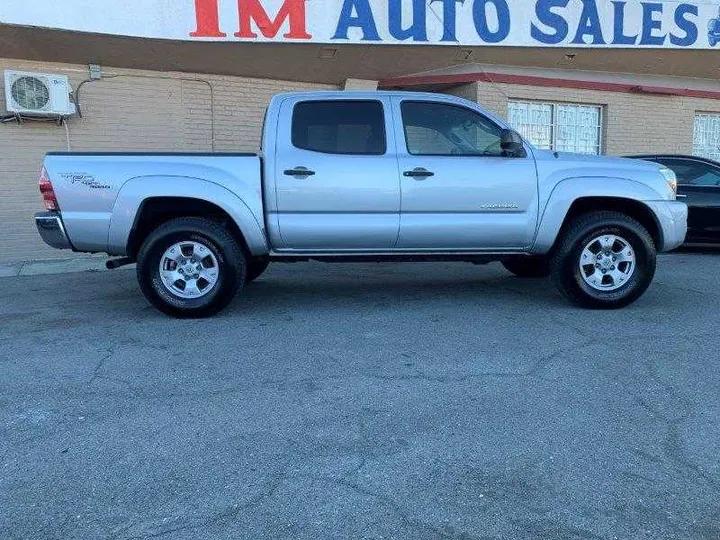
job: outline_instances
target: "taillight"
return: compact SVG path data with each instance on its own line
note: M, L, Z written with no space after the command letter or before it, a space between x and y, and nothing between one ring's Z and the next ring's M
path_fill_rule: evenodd
M40 172L38 184L39 184L39 189L42 196L45 207L48 211L59 211L59 205L51 182L45 167L43 166Z

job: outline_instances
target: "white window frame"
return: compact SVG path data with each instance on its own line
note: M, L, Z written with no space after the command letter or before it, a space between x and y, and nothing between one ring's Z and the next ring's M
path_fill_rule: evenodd
M694 116L693 129L693 155L696 156L720 161L720 135L718 135L716 144L699 144L698 121L702 118L716 119L718 124L720 124L720 112L714 112L696 111Z
M605 120L604 116L604 106L592 103L570 102L518 99L510 98L508 101L508 108L512 103L534 105L544 105L552 107L552 118L550 126L550 151L557 151L558 115L558 108L562 106L573 106L593 108L598 109L598 135L597 154L587 154L590 155L602 155L604 152L604 124Z

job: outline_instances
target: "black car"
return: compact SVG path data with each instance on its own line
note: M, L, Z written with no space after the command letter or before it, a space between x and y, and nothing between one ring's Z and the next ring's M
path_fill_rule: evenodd
M629 157L651 161L664 165L676 173L678 181L678 199L683 200L688 204L689 209L687 243L720 243L720 163L709 159L699 157L678 155L642 155Z

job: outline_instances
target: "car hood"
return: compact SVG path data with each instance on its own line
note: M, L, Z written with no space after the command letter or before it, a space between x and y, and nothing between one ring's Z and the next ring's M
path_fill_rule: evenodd
M566 163L571 166L578 167L585 165L602 167L656 171L662 167L660 164L643 160L618 157L591 155L566 152L556 152L534 149L536 159L541 160L552 160L556 162Z
M653 197L657 200L670 200L676 197L670 188L666 176L660 171L663 167L657 163L636 159L577 154L563 152L539 151L535 150L535 154L537 171L541 189L545 186L554 186L566 179L572 178L577 179L586 178L600 185L619 180L645 185L658 195L644 196L649 200Z

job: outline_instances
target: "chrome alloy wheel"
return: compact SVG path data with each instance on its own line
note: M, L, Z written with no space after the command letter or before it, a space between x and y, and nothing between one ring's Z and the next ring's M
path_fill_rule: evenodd
M636 258L634 250L627 240L619 236L613 235L602 235L590 241L580 255L579 267L583 280L592 288L599 291L612 291L621 287L629 281L636 269Z
M188 241L174 244L166 250L160 261L160 276L163 284L173 295L185 299L195 299L200 298L208 294L218 282L219 274L219 265L216 257L208 247L198 242Z

